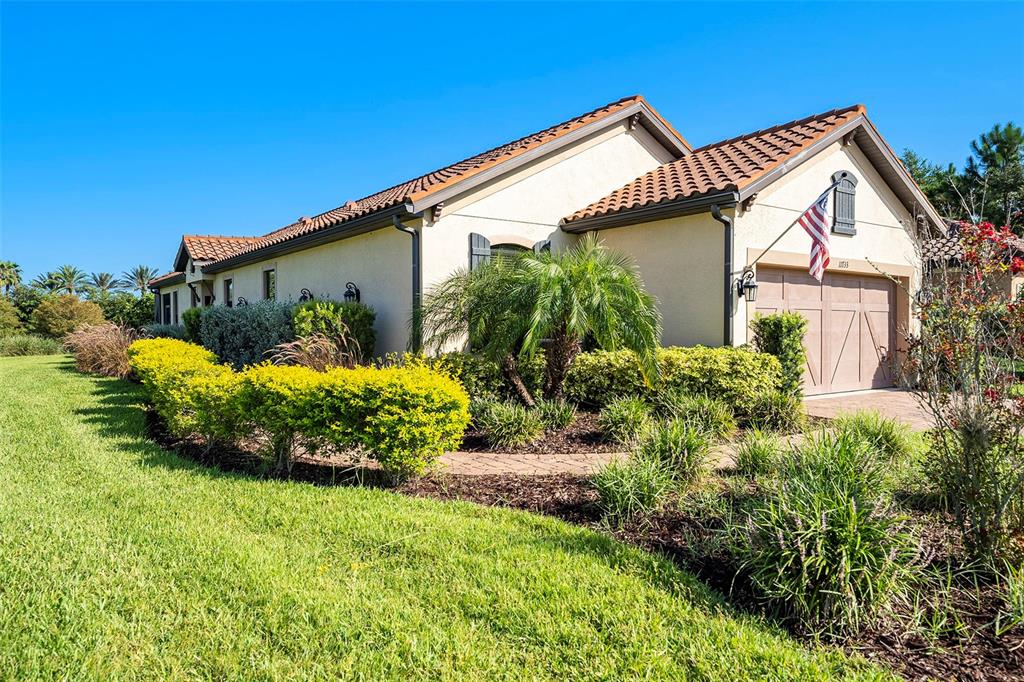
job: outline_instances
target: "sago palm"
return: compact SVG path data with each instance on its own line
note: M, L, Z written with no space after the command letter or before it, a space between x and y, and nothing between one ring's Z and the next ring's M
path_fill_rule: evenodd
M661 327L655 299L646 292L632 261L627 256L605 248L594 234L588 234L575 245L561 252L528 253L514 258L497 258L470 271L460 271L434 289L427 298L423 313L424 328L431 343L442 347L460 339L468 340L471 348L511 369L513 384L526 403L533 402L523 386L516 386L515 359L535 356L543 347L545 351L544 396L550 399L561 399L566 375L586 336L592 337L599 347L609 350L630 349L638 353L643 369L649 378L657 373L655 354Z

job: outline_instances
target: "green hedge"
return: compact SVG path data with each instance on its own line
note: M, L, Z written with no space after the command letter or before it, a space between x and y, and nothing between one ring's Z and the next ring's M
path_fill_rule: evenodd
M759 351L773 355L779 359L783 374L780 390L795 396L802 396L802 380L806 359L806 352L803 342L808 326L806 318L798 312L782 312L768 315L756 315L751 325L754 336L754 345Z
M298 444L313 452L325 445L341 448L362 447L389 473L409 476L421 473L445 451L456 448L469 421L468 396L456 380L423 366L341 369L319 372L302 367L261 364L238 372L217 363L212 353L198 346L174 339L149 339L133 343L128 352L134 373L140 378L151 402L176 435L183 437L199 435L214 440L239 440L250 437L255 429L264 432L272 444L271 453L280 469L288 468Z
M473 401L493 401L518 400L518 396L508 385L499 364L475 354L462 352L451 352L433 356L426 356L412 353L390 354L384 359L385 364L399 366L425 366L448 375L461 383ZM519 370L524 383L533 395L538 397L543 381L545 362L543 354L539 352L534 358L520 361Z
M344 324L350 336L356 340L359 345L360 361L365 362L374 357L376 338L375 326L376 315L373 308L358 302L341 302L329 300L314 300L295 306L293 313L293 324L295 336L302 337L315 333L331 335L337 332L339 322Z
M650 386L644 381L636 354L630 351L595 351L581 354L573 361L566 383L566 394L570 400L590 406L604 406L616 398L632 395L651 397L660 391L680 389L690 393L706 394L724 401L742 413L758 395L779 389L782 379L782 368L776 357L741 347L712 347L696 346L687 348L673 347L659 349L656 353L661 376Z

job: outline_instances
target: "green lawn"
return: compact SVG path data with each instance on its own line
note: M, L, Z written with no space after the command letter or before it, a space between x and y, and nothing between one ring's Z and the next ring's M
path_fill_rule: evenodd
M810 652L756 620L737 616L669 563L586 530L525 513L412 499L380 490L320 487L220 473L185 461L144 440L139 390L132 384L77 375L63 356L0 359L0 679L67 678L380 678L777 679L885 678L883 673L834 652Z

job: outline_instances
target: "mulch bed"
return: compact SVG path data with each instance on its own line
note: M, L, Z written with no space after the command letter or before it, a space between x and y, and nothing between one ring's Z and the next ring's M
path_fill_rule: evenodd
M672 499L663 510L643 520L612 528L602 521L596 492L585 477L571 474L531 476L509 474L473 476L437 474L406 482L393 489L405 495L445 501L459 500L544 514L613 535L616 539L663 555L695 575L741 610L756 613L763 612L726 552L715 550L721 520L711 515L683 511ZM993 586L982 584L975 589L954 591L953 602L971 636L965 639L946 637L930 643L916 635L908 635L897 622L885 622L841 644L844 648L891 667L908 680L923 682L928 679L1001 682L1024 679L1024 631L1020 628L996 638L991 627L1000 605ZM224 470L269 477L274 476L265 463L249 449L219 450L214 454L202 442L175 440L152 411L148 411L147 434L164 448L175 450L184 457ZM319 485L389 485L378 470L346 464L343 456L296 462L289 478ZM925 513L913 513L913 519L933 565L953 560L958 549L955 536ZM731 492L723 482L722 495L734 494L736 481ZM554 447L532 452L568 452ZM801 633L791 629L793 635L801 638Z
M433 476L406 483L398 489L404 494L441 500L463 500L545 514L608 533L625 542L662 554L696 575L740 609L756 613L760 608L724 552L715 555L714 538L721 526L715 519L690 516L670 503L665 510L642 522L612 528L602 523L596 493L585 477L572 475L522 476L510 475L481 476ZM996 638L991 627L1000 605L993 586L981 584L977 589L954 591L953 601L971 635L966 641L948 637L930 643L915 635L907 635L897 622L883 623L843 643L844 648L889 666L910 681L934 680L995 681L1024 680L1024 633L1020 628ZM924 514L914 514L914 523L921 532L931 564L940 565L957 549L954 537Z
M605 440L598 425L598 413L579 410L570 425L564 429L545 432L536 442L516 447L502 448L489 445L481 432L471 428L466 432L460 449L467 452L493 452L511 454L562 454L608 452L617 452L623 449L621 445Z

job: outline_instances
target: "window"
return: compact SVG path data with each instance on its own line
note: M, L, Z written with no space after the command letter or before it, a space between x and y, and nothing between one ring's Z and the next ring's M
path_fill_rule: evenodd
M850 171L840 171L832 175L833 182L837 183L834 192L833 212L834 218L832 229L832 233L851 235L856 235L855 214L855 195L857 179Z
M171 296L169 292L161 295L162 307L162 324L171 324Z
M276 269L268 269L263 272L263 298L269 300L276 300Z
M172 292L172 316L173 324L179 324L179 312L178 295L178 291L176 290Z
M233 279L228 278L223 281L223 290L224 302L226 306L231 307L233 306Z

